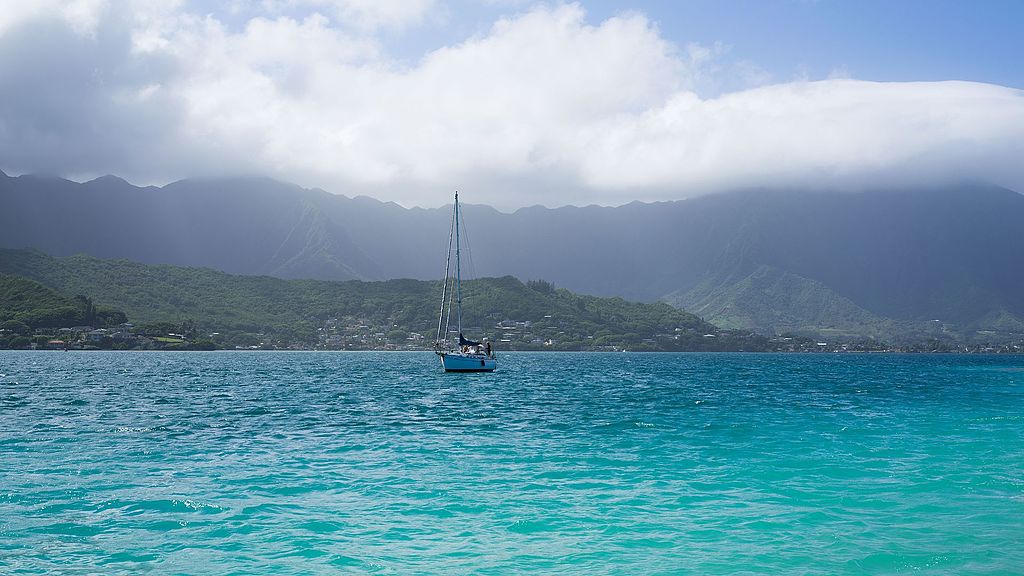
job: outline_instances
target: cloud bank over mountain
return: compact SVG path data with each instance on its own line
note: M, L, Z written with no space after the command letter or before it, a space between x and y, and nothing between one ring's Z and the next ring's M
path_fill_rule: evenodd
M953 179L984 180L1024 191L1024 90L971 82L881 83L850 79L799 80L765 85L768 76L719 65L720 46L682 45L666 38L655 23L637 11L591 22L580 4L540 5L509 14L463 39L408 60L392 56L383 39L398 30L444 19L445 7L437 2L288 1L239 4L234 11L212 12L191 4L87 1L35 4L0 15L0 167L9 172L42 172L83 177L113 172L140 184L165 182L192 175L263 174L347 194L367 194L408 205L440 206L455 188L471 191L473 200L508 207L535 204L617 204L636 199L657 200L741 187L781 186L850 187L921 184ZM742 81L756 85L724 93L714 88Z

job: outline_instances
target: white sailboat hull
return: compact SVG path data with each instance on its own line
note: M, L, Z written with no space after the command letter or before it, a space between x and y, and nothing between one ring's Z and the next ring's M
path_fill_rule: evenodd
M445 372L490 372L496 370L496 359L482 354L476 354L456 352L437 352Z

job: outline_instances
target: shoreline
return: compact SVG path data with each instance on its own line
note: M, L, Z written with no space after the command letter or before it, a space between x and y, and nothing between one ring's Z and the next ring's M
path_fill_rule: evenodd
M670 351L666 350L621 350L617 351L599 350L509 350L494 352L499 356L503 354L582 354L605 355L633 354L654 355L687 354L704 354L708 355L729 354L756 355L800 355L817 356L858 355L896 355L997 356L1024 356L1024 350L1008 351L935 351L913 350L827 350L820 351L808 350L723 351L691 350ZM262 349L232 349L228 348L209 350L135 349L120 350L110 349L40 349L0 349L0 353L9 352L44 352L49 353L72 352L103 353L196 353L204 354L215 353L335 353L350 354L373 353L402 354L416 354L433 353L431 349L417 350L385 350L381 349L337 350L307 348L289 349L272 348Z

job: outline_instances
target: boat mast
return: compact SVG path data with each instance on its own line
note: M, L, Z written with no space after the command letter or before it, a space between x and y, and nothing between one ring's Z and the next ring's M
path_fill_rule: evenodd
M462 339L461 310L461 272L460 249L459 214L459 208L458 193L456 190L455 195L455 229L456 251L456 290L458 333Z
M450 228L450 234L447 254L446 259L446 266L443 281L443 288L439 314L437 334L435 340L435 346L439 345L441 341L442 322L444 318L445 304L448 294L447 290L449 281L451 253L452 249L452 238L454 230L454 220L455 216L453 211L453 219ZM447 326L445 326L445 341L447 341Z

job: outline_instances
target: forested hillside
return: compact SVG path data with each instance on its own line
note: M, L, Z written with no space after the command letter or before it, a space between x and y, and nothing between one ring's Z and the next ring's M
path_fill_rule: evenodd
M0 274L0 323L15 322L34 328L38 327L42 328L83 325L108 326L125 322L126 318L124 312L105 307L97 307L89 297L81 295L69 297L43 285L38 282L22 277Z
M762 332L915 339L929 334L969 341L979 334L1010 338L1024 334L1024 196L1013 191L980 184L955 184L941 187L850 192L799 190L748 190L653 204L634 203L616 207L530 207L507 213L472 204L472 190L463 194L467 238L463 264L478 277L544 278L577 293L648 302L663 300L718 324ZM411 209L363 197L351 198L259 178L178 181L163 187L137 187L111 176L84 183L37 176L0 176L0 246L37 248L58 256L84 253L101 258L124 258L143 263L207 267L234 274L329 280L436 279L441 276L451 209Z
M146 265L123 260L105 260L84 256L55 258L33 250L0 250L0 272L27 277L63 292L93 294L98 304L119 306L136 323L189 323L222 346L247 346L429 349L436 334L441 281L394 280L381 282L286 280L269 277L235 276L208 269ZM463 317L467 335L490 338L501 349L764 350L768 341L744 331L723 330L664 303L633 303L620 299L579 295L540 280L524 283L511 277L477 279L463 283L464 307Z

